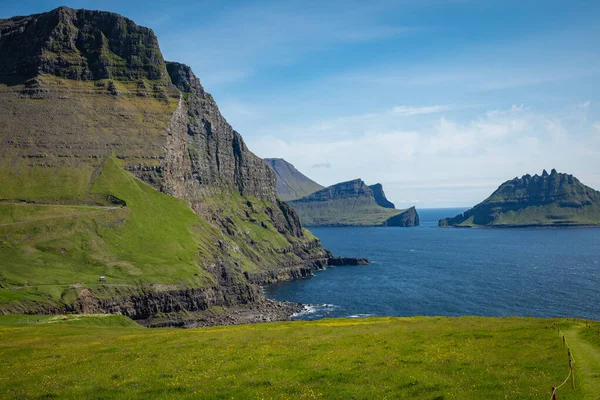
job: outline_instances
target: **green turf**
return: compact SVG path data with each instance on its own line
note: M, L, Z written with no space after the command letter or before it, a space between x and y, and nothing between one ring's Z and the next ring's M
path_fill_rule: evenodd
M140 284L176 285L180 287L201 287L215 284L213 277L206 271L206 267L220 259L226 259L239 264L241 270L253 272L276 267L296 260L299 265L303 263L302 259L284 250L298 242L316 240L307 230L304 238L282 235L273 225L268 216L269 202L221 190L203 200L209 215L217 215L231 222L227 236L214 224L210 224L192 211L184 201L162 193L138 179L123 169L123 161L110 156L95 174L95 179L82 197L98 202L110 195L125 202L126 206L115 204L103 206L11 203L0 203L0 310L17 312L42 310L47 305L62 306L74 302L82 286L92 288L98 297L109 297L119 291L121 295L135 291ZM106 276L106 284L99 285L98 276Z
M379 226L392 217L400 214L405 210L399 210L382 207L376 204L374 200L365 196L354 198L333 199L326 201L293 201L289 203L296 211L300 217L303 225L309 226Z
M597 352L600 346L594 335L600 324L594 323L594 328L582 328L587 323L525 318L438 317L343 319L263 324L186 330L170 329L147 329L126 325L120 317L115 320L93 316L80 319L72 316L48 318L9 316L0 318L0 398L154 398L319 398L360 399L383 398L418 399L550 399L550 388L563 381L568 370L567 354L556 331L557 325L574 336L568 341L587 346ZM583 359L576 366L576 387L564 386L559 392L559 399L594 399ZM584 357L574 349L574 357ZM111 321L120 326L106 326Z

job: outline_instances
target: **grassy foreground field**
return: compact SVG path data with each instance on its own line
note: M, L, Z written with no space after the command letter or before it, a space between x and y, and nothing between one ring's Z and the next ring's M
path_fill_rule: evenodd
M574 352L576 385L574 390L568 381L559 391L559 399L597 399L600 392L600 359L600 323L525 318L429 317L403 318L336 319L311 322L289 322L187 330L142 328L121 316L66 316L11 316L0 317L0 397L10 399L71 398L75 399L110 398L325 398L488 399L550 398L551 386L560 384L568 374L568 359L557 329L561 328Z

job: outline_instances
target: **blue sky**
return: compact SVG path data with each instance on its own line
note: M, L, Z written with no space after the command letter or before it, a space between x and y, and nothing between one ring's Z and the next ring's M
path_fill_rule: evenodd
M78 8L102 9L117 12L155 30L166 59L190 64L208 91L213 94L226 118L244 137L251 150L262 157L283 157L324 186L361 176L368 184L382 182L389 198L400 207L415 205L419 207L470 206L484 199L503 181L528 173L541 173L543 168L572 173L590 186L600 190L600 26L600 1L397 0L393 1L184 1L0 1L0 18L46 11L62 5Z

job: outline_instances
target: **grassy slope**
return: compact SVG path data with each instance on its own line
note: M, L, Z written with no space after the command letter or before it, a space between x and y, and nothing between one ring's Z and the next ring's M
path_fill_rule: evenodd
M576 351L575 343L588 346L597 352L600 348L600 324L594 323L592 328L581 328L582 323L524 318L445 318L441 317L345 319L264 324L187 330L165 329L155 330L126 326L106 326L108 320L94 317L83 319L46 318L31 326L31 317L0 317L0 398L292 398L401 398L420 399L549 398L551 387L563 381L568 370L566 352L556 332L556 326L577 336L570 339L576 360L584 356ZM559 399L595 399L583 360L576 363L577 384L574 390L567 385L560 390ZM118 317L112 317L116 325L127 325Z
M292 207L296 210L301 219L303 225L308 226L376 226L381 225L388 219L403 212L402 210L391 209L378 206L373 200L365 197L360 197L357 199L338 199L327 201L301 202L291 202Z
M576 208L560 207L555 204L540 206L531 206L515 211L509 211L502 213L494 223L486 226L503 226L536 225L544 226L563 225L596 225L600 226L600 205L592 205L581 208ZM473 223L473 217L472 217L457 225L466 227L471 226L479 226Z
M220 215L231 216L240 237L253 239L255 246L249 246L247 241L235 239L223 234L191 211L183 201L161 193L123 170L120 160L109 158L89 190L93 194L110 194L126 202L127 207L105 207L15 204L0 203L0 308L10 308L10 303L22 301L30 305L34 302L57 304L73 302L82 286L97 287L98 276L105 275L109 289L120 285L135 286L141 283L148 283L200 287L214 283L212 277L202 268L205 264L226 256L216 243L219 239L231 249L228 255L237 260L245 270L255 271L266 265L277 265L279 255L268 251L291 245L272 225L260 226L260 220L267 218L263 209L268 206L253 198L253 211L250 215L259 221L253 224L238 217L247 211L246 198L225 194L207 199L207 203L219 208Z
M135 178L121 168L116 159L110 158L105 164L100 175L90 190L95 193L111 194L126 201L127 207L103 207L14 204L0 204L0 215L4 221L10 220L14 222L0 226L0 284L8 288L0 291L0 304L20 300L64 302L72 299L64 295L82 285L72 286L77 282L93 283L103 274L111 284L161 283L202 286L211 282L209 275L200 268L198 253L215 253L211 239L216 231L193 213L183 201L161 193ZM14 223L15 219L26 222Z

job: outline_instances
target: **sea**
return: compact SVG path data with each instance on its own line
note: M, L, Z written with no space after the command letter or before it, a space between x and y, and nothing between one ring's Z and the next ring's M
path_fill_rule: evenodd
M418 209L422 226L412 228L382 227L312 228L312 232L321 239L323 245L339 257L365 257L372 261L366 266L330 267L326 270L316 272L313 278L277 283L264 288L266 296L278 300L305 303L304 309L293 318L307 320L338 317L357 318L372 316L512 316L600 318L600 228L527 228L489 229L437 228L439 218L454 216L466 210L460 209Z

